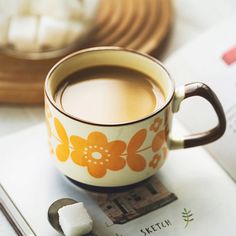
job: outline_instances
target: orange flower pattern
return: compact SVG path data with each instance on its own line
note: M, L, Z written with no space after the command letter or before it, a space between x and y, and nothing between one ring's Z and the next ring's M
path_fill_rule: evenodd
M166 156L168 151L166 147L162 147L166 139L166 131L165 129L158 131L162 122L161 118L156 118L153 123L149 128L149 130L156 132L152 140L152 145L147 147L142 147L147 137L148 129L141 129L132 136L127 145L124 141L118 140L108 141L106 135L97 131L90 133L86 139L79 136L72 135L69 139L65 129L60 121L56 118L54 118L54 124L57 135L51 133L59 142L54 153L55 153L59 161L63 162L67 161L70 157L73 162L79 166L86 167L90 175L96 178L101 178L107 174L107 170L116 171L123 169L126 165L133 171L139 172L145 169L147 165L147 162L141 152L150 149L155 153L161 150L164 157ZM155 169L158 165L161 158L160 154L155 154L151 161L149 162L148 167ZM127 153L124 153L126 149Z
M150 161L149 166L150 167L152 167L154 169L157 167L161 159L161 156L157 154L155 155L154 155L153 159Z
M147 134L147 130L146 129L142 129L136 133L131 139L129 142L127 149L127 154L128 152L127 159L127 163L130 168L135 171L142 171L146 166L146 162L143 156L137 153L139 148L142 146L146 138Z
M159 129L162 123L162 119L158 117L157 117L152 124L149 129L151 130L149 131L157 132Z
M155 152L159 151L163 144L164 144L166 137L166 135L165 130L163 130L159 132L154 136L152 143L152 148L153 152Z
M54 123L57 133L59 137L60 144L57 146L56 151L56 155L58 159L59 160L63 162L66 161L69 157L70 152L69 147L69 142L67 134L63 126L60 121L56 118L54 118Z
M123 141L115 140L117 141L108 142L106 137L103 133L99 132L91 132L86 140L78 136L71 136L70 140L75 150L71 153L71 157L73 162L81 166L87 167L88 171L92 176L96 178L100 178L104 176L108 169L114 171L120 170L120 169L124 168L125 164L125 159L120 156L124 151L127 145Z
M153 158L149 163L149 167L152 167L154 170L157 166L161 166L159 164L162 159L165 159L168 153L168 150L166 146L164 146L161 150L162 154L163 154L162 156L158 154L154 155Z

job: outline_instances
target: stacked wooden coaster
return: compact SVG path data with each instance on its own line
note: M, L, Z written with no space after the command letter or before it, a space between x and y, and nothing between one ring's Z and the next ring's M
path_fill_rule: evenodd
M86 42L81 48L96 46L119 46L133 49L150 54L160 46L170 29L171 11L171 7L170 0L101 0L93 29ZM45 60L29 60L16 58L2 54L0 54L0 102L4 103L21 104L39 104L43 102L43 86L46 75L49 70L60 58L49 59Z

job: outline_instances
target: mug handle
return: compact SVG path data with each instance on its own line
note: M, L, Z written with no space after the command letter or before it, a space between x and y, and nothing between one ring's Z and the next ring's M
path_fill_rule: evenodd
M170 149L188 148L207 144L212 142L220 138L224 134L226 127L226 120L224 111L222 106L219 100L216 95L206 84L198 82L190 83L180 87L176 89L173 102L172 109L173 113L178 112L181 103L184 99L195 96L199 96L204 98L211 104L215 111L218 118L218 124L213 128L207 131L186 136L180 138L170 137L169 140L169 145Z

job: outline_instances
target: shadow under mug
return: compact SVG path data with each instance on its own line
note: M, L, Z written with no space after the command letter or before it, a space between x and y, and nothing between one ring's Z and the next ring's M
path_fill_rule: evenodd
M206 144L215 141L223 135L226 127L226 121L223 109L218 99L214 93L207 85L198 82L185 85L175 89L174 83L167 71L161 63L151 56L134 51L115 47L97 47L78 51L64 58L55 65L50 71L47 76L45 84L45 101L46 121L48 128L50 150L57 166L62 173L71 179L86 185L101 187L117 187L124 186L140 182L155 174L158 169L164 164L169 150L183 148L187 148ZM140 119L124 123L110 124L102 124L89 122L73 116L60 108L54 101L54 95L59 84L69 75L77 71L89 67L98 66L101 65L112 65L131 68L146 74L158 83L162 88L165 94L166 100L164 105L146 117L141 117ZM218 123L216 127L205 132L183 137L176 137L171 134L171 127L173 114L178 111L181 103L185 99L193 96L200 96L208 100L213 107L218 117Z

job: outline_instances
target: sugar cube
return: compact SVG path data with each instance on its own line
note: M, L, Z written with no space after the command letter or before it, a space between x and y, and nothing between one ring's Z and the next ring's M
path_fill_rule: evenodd
M2 46L6 44L7 44L8 40L7 39L8 30L9 22L9 17L3 14L0 14L0 33L1 31L0 36L0 46Z
M48 16L60 19L68 19L69 17L69 13L67 7L67 1L72 1L70 0L31 0L31 14L35 15L44 16Z
M82 202L66 206L63 207L59 209L58 214L59 212L59 222L61 227L63 231L66 236L78 236L83 235L88 233L92 230L93 224L92 220Z
M69 43L67 44L74 42L77 38L78 40L79 36L83 34L85 29L84 25L76 21L76 22L71 21L68 24L68 26L67 30L68 30L66 39L66 43Z
M84 20L89 21L92 19L95 14L98 7L99 0L98 2L98 0L84 0L82 5L83 7L83 14Z
M33 16L16 16L12 17L9 25L8 38L9 43L13 44L17 50L24 50L28 51L37 49L36 41L37 31L37 17Z
M34 15L38 15L39 16L45 14L45 12L49 13L50 9L49 8L46 0L31 0L30 3L30 14ZM47 1L50 2L50 0ZM51 10L52 12L52 9Z
M81 20L83 12L82 14L82 6L79 0L67 0L67 10L69 13L71 19L80 20Z
M63 20L57 19L51 17L45 16L41 16L43 17L40 17L38 35L37 44L41 47L60 48L65 43L66 37L67 32L68 22Z
M0 11L6 13L4 14L12 15L17 14L21 15L26 14L29 12L29 8L30 4L29 3L30 0L0 0Z

